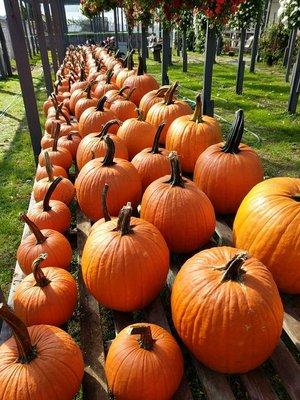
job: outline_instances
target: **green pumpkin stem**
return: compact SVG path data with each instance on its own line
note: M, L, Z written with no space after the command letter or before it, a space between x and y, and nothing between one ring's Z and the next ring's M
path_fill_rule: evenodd
M107 102L107 98L108 97L104 96L98 101L98 103L96 107L96 111L100 111L102 112L104 111L104 107L106 100Z
M171 187L178 186L184 188L185 186L185 181L182 176L181 166L180 164L178 155L176 151L172 151L168 156L171 164L172 171L170 180L165 183L169 183L173 186Z
M139 76L144 75L145 71L145 64L143 59L140 55L138 58L139 64L138 62L138 67L136 75Z
M122 236L127 235L131 233L133 233L132 226L130 225L132 213L132 210L131 203L127 203L127 205L123 207L122 208L120 212L118 217L118 221L116 230L120 232Z
M32 265L33 275L36 282L36 285L42 288L48 286L51 282L45 275L40 265L42 261L46 260L48 255L46 254L48 253L42 253L38 258L34 260Z
M239 151L239 146L241 142L244 131L244 113L242 109L241 109L237 111L235 115L235 119L225 144L221 149L222 152L226 153L237 154L240 150Z
M165 98L165 103L166 105L170 105L174 103L174 96L178 86L179 86L178 82L175 82L167 92L166 91Z
M50 159L48 151L45 151L44 153L45 161L45 165L47 174L50 182L53 181L53 168Z
M103 214L105 221L106 222L111 221L111 217L108 210L107 201L107 196L109 188L109 185L106 183L103 188L101 195L101 205Z
M241 276L245 273L245 271L241 269L244 263L248 258L248 254L246 252L242 252L242 253L237 254L229 261L225 267L225 271L222 277L222 282L229 281L239 281L241 280Z
M140 335L140 337L138 340L139 345L142 349L150 351L153 349L156 340L152 338L151 329L149 325L147 326L136 326L130 327L130 335Z
M115 145L113 141L108 134L103 138L107 146L107 151L104 158L102 162L102 165L107 167L115 165L115 162L113 161L115 156Z
M161 151L159 149L159 143L161 135L162 132L165 126L165 123L161 123L158 127L156 132L152 147L150 152L148 153L157 154L161 153Z
M52 195L54 191L63 178L62 177L58 177L54 180L53 180L47 191L43 201L43 211L47 212L51 210L50 204L49 203Z
M193 122L199 123L203 123L202 114L202 103L201 94L198 94L196 98L196 105L194 113L192 119Z
M46 238L41 231L33 221L31 221L25 213L21 213L19 219L20 217L20 220L26 223L35 237L37 241L37 244L41 244L45 242L47 240L47 236Z
M38 356L36 350L32 344L27 327L25 325L14 313L6 304L0 302L0 316L9 326L12 330L17 345L19 356L18 362L22 364L28 364Z
M101 132L98 135L94 136L103 139L108 133L109 128L114 125L118 125L119 126L121 125L121 121L120 121L116 119L109 121L102 126Z
M54 140L52 148L52 151L57 152L58 150L58 142L60 130L60 123L57 122L56 125L56 127L54 135Z

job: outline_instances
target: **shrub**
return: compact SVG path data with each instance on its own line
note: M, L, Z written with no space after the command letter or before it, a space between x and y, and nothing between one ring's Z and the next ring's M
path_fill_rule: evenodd
M265 61L268 65L272 65L277 63L283 59L285 49L287 45L288 41L288 34L281 23L276 23L267 28L265 32L262 34L260 42L261 57L263 61Z

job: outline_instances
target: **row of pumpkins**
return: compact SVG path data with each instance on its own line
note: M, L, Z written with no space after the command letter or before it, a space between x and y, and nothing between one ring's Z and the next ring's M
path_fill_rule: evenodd
M44 104L46 123L33 192L36 203L21 219L27 223L33 234L22 240L16 258L26 276L16 289L14 296L14 314L4 303L0 307L0 315L13 328L14 336L0 347L0 397L8 400L47 399L72 400L82 380L84 364L80 350L67 333L57 328L70 319L77 302L77 288L75 280L67 270L72 260L72 248L64 235L71 225L70 205L75 195L83 213L94 222L84 248L82 258L82 274L87 289L100 303L109 308L128 312L143 308L156 298L165 284L169 268L169 252L188 253L207 243L214 232L217 214L237 213L234 225L235 248L225 247L212 248L196 254L185 263L175 279L171 297L172 318L177 332L190 351L203 363L214 370L227 373L246 372L260 365L274 350L282 330L283 308L275 281L280 290L290 293L300 293L299 205L300 179L276 178L263 181L263 173L259 158L253 149L241 143L244 126L243 110L238 111L226 142L222 143L220 127L215 119L201 114L201 97L197 96L195 112L186 103L176 98L178 84L161 88L152 76L145 73L142 58L135 70L131 52L127 57L127 69L122 60L98 46L68 49L63 65L57 73L55 91ZM113 342L106 359L106 375L112 392L117 400L154 399L169 400L180 384L183 371L183 360L179 346L170 334L160 327L152 324L134 324L123 330ZM75 187L68 178L68 171L74 162L78 171ZM194 173L194 182L183 176L182 171L188 174ZM139 204L141 218L133 217ZM19 378L10 379L13 373Z

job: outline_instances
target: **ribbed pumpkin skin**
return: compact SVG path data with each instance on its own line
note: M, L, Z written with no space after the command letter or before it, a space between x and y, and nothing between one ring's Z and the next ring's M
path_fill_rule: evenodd
M127 120L136 116L136 104L128 100L122 99L120 100L116 100L111 104L110 108L115 114L119 120L123 122Z
M130 159L132 159L136 154L152 145L155 135L156 129L150 124L144 121L141 121L136 118L130 118L123 123L119 128L117 132L117 136L124 140L126 143Z
M90 99L86 98L82 98L77 101L75 108L75 115L77 120L79 121L82 114L85 110L91 107L95 107L97 104L97 99L93 99L93 98Z
M99 133L93 133L84 137L81 142L78 148L76 160L77 160L77 165L79 170L81 170L83 166L93 159L93 152L95 158L104 157L106 153L107 149L105 142L98 137ZM120 138L115 135L111 135L111 139L112 139L115 145L115 152L116 158L120 158L128 160L128 152L127 147L124 141Z
M66 149L62 147L58 147L58 151L52 151L52 148L50 148L43 150L40 154L38 159L40 167L41 166L45 166L45 158L44 153L46 150L49 154L51 164L60 166L66 170L67 171L71 167L73 159L71 153Z
M183 358L179 346L171 335L165 329L153 324L134 324L121 331L113 342L109 350L106 360L105 370L109 386L118 400L170 400L177 389L180 383L183 373ZM129 335L129 331L133 326L150 325L152 337L156 340L152 350L141 349L137 340L137 335Z
M46 260L42 261L41 266L43 268L51 266L68 269L72 259L72 249L67 239L59 232L49 229L42 230L43 235L47 237L47 239L43 244L38 244L34 235L32 234L25 238L21 243L17 251L17 259L23 272L27 275L31 273L33 261L42 253L47 253L48 255Z
M134 75L136 71L135 69L131 70L129 70L126 68L124 69L122 69L117 75L116 80L116 84L119 89L126 85L124 85L124 83L126 79L130 76Z
M39 165L38 165L35 178L36 180L37 181L38 181L49 176L48 175L45 165L44 167L42 167ZM53 175L56 176L61 176L67 178L68 178L68 175L65 169L62 167L56 165L52 165L53 171Z
M121 311L133 311L142 308L150 303L158 294L164 286L169 268L169 252L165 241L160 233L152 224L137 218L130 218L134 233L122 236L120 232L114 230L117 226L117 219L108 222L91 231L84 248L82 259L82 273L85 284L90 293L102 304L109 308ZM112 185L110 185L108 200L112 190Z
M257 367L269 357L275 348L279 340L282 328L283 318L283 309L280 297L274 281L268 269L256 259L252 257L245 261L243 268L246 272L241 276L242 282L230 281L221 282L224 271L219 269L226 265L240 250L228 247L218 247L202 251L191 258L183 265L176 278L172 290L171 301L172 317L176 329L188 349L204 364L214 370L225 373L244 373Z
M258 184L250 191L241 204L239 208L234 222L233 231L234 241L235 245L248 251L266 265L270 270L279 289L285 293L300 294L300 243L299 239L300 235L300 202L292 198L295 195L300 193L300 178L279 177L266 180Z
M83 357L79 348L68 333L56 327L47 325L37 325L28 328L31 340L36 347L38 356L28 364L22 364L15 362L18 358L18 352L15 339L11 338L0 346L0 398L4 400L31 400L35 399L42 400L72 400L79 389L84 371ZM10 379L13 375L14 379Z
M112 215L117 215L122 207L126 202L130 201L134 207L138 206L142 195L142 187L140 177L134 166L126 160L114 158L115 165L106 167L102 165L103 158L98 158L87 162L79 173L75 183L77 199L80 206L85 215L94 222L103 217L102 210L100 210L100 204L101 192L105 184L108 183L110 188L107 201L109 210Z
M37 203L28 211L27 215L37 226L40 230L45 229L52 229L62 233L66 232L69 228L71 224L71 214L70 210L65 203L57 200L51 200L49 203L51 210L49 211L44 211L43 206L43 201Z
M73 183L66 178L63 178L59 185L55 189L51 197L52 200L57 200L61 201L66 204L70 204L75 194L75 189ZM43 200L52 182L48 178L44 178L36 182L33 188L33 192L34 196L36 202L39 202Z
M96 107L92 107L85 110L81 115L78 128L80 136L83 137L91 133L95 132L99 132L104 124L116 118L114 113L108 109L104 109L104 111L96 111ZM110 130L114 135L117 131L117 126L112 126Z
M186 253L194 250L208 242L214 231L216 222L213 208L207 196L190 180L186 179L185 188L177 186L172 187L169 183L165 183L170 179L170 176L165 176L153 182L146 190L143 196L141 206L141 217L156 226L162 234L168 245L170 251L177 253Z
M138 107L143 96L150 91L154 90L159 88L159 84L153 76L146 74L142 75L133 75L128 77L124 82L124 86L128 86L130 89L135 88L136 88L131 97L131 101L135 103Z
M192 114L192 110L190 106L186 103L182 101L177 100L172 104L168 105L160 102L153 105L150 109L147 114L146 121L153 125L156 129L160 124L164 122L165 126L160 139L160 143L164 144L165 142L167 133L170 126L175 119L185 115L189 115Z
M147 116L149 110L154 104L163 102L164 98L165 97L161 97L157 96L157 90L152 90L144 95L141 100L139 106L140 109L145 117Z
M69 106L72 113L74 116L76 104L79 100L83 98L83 99L87 97L87 93L83 90L81 89L77 89L71 94ZM88 83L85 84L88 85Z
M43 269L44 276L50 281L49 285L42 288L36 285L36 281L33 274L26 276L16 289L14 296L14 310L17 316L28 326L44 324L58 326L60 326L70 319L77 303L77 288L75 280L69 272L60 268L47 267Z
M194 173L194 181L199 188L204 191L211 201L215 209L216 213L223 214L228 214L236 212L243 199L246 195L255 185L263 180L263 169L259 157L255 151L245 144L240 144L239 148L240 152L238 154L224 153L220 150L224 143L219 143L208 148L200 155L196 163Z
M181 165L184 172L193 173L196 162L199 156L205 149L211 145L218 143L222 140L220 124L214 118L207 116L202 116L203 123L199 123L192 121L192 115L180 117L174 120L167 131L166 140L166 148L171 151L177 151L180 156Z
M70 136L64 136L58 139L58 145L59 147L63 147L65 148L71 153L73 160L75 160L78 147L81 140L81 137L77 134L76 135L75 133ZM60 175L55 175L55 174L53 175L58 176Z

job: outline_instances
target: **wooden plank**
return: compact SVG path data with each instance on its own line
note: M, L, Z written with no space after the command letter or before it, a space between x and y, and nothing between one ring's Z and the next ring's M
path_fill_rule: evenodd
M83 281L80 267L83 248L86 241L91 224L78 209L77 214L77 222L78 234L77 238L78 244L78 258L79 270L78 279L79 285L80 307L81 346L83 353L85 365L85 372L83 380L83 400L103 400L108 399L108 391L104 368L105 359L99 307L97 302L87 291Z
M300 295L295 295L293 296L289 296L287 297L283 296L284 314L284 318L283 327L286 332L294 344L300 352Z
M284 386L289 395L292 400L300 400L300 366L293 357L287 348L281 340L270 358L275 369L282 380Z
M246 374L239 375L248 393L251 400L277 400L278 398L263 370L259 368L249 372Z
M220 246L232 246L233 244L232 231L226 222L222 219L218 219L216 223L215 236L219 237L218 238L217 242L219 247Z

